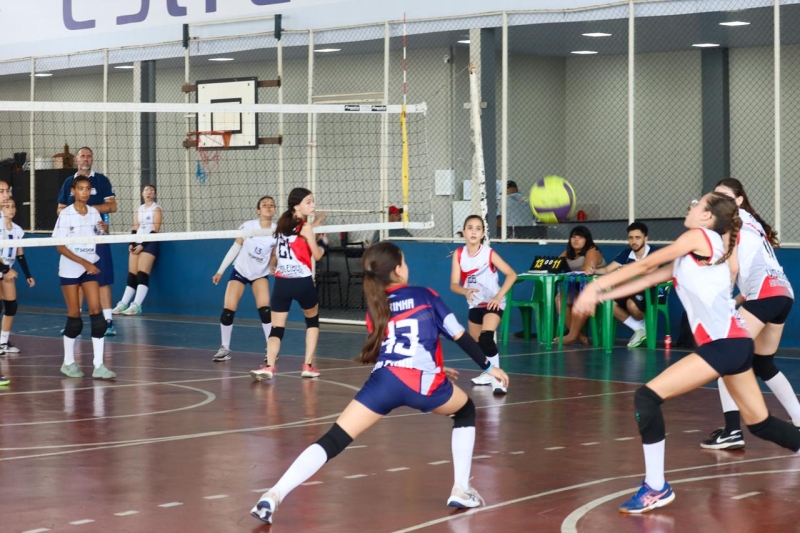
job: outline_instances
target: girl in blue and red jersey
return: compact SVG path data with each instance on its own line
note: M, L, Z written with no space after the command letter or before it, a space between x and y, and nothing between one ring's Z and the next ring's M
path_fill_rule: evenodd
M369 247L363 256L364 291L368 309L367 320L369 335L358 359L364 364L374 364L370 377L327 433L303 452L274 486L262 495L250 514L270 524L276 508L289 492L312 476L328 461L340 453L358 436L396 408L403 406L453 417L452 449L455 480L447 505L459 508L478 507L483 501L477 491L469 486L472 455L475 438L475 406L465 392L450 382L458 372L443 366L440 334L454 341L484 370L507 386L508 377L504 371L493 366L475 341L465 331L437 294L428 288L408 286L408 269L400 248L389 242L380 242Z
M314 378L320 375L313 362L319 334L319 302L318 293L312 278L312 257L317 262L324 256L327 240L324 234L317 239L312 229L321 224L325 217L324 213L314 219L314 223L308 223L307 218L316 215L314 196L310 190L303 188L295 188L290 193L288 199L288 208L280 217L277 223L275 234L277 241L275 252L277 259L274 287L272 293L272 328L268 338L266 364L249 373L256 380L271 379L275 372L275 363L278 357L288 315L292 301L297 301L303 312L306 324L306 339L305 361L302 367L301 376L305 378Z

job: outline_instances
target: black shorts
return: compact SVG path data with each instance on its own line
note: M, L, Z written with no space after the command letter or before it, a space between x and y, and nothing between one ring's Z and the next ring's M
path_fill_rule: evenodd
M101 287L111 285L114 283L114 274L111 250L110 246L106 244L98 244L96 248L96 252L99 257L98 261L95 264L100 271L100 273L96 275L96 280Z
M159 253L160 249L160 242L146 242L142 244L143 248L141 253L147 253L157 257Z
M732 338L728 339L719 339L700 346L696 349L696 353L722 376L739 374L748 371L752 366L754 351L754 341L749 338Z
M267 275L262 278L256 278L251 280L242 276L234 267L229 278L230 281L237 281L245 285L252 283L259 279L268 279Z
M785 324L793 304L793 299L786 296L776 296L767 298L752 300L747 300L740 306L754 316L760 321L765 324L769 323L774 324Z
M319 304L319 298L317 290L313 283L311 276L300 278L286 278L276 277L275 280L271 298L271 307L273 312L289 312L292 300L296 300L304 311L310 309Z
M62 286L75 285L79 285L84 283L93 282L98 282L98 274L89 274L85 271L80 277L76 278L69 278L59 277L61 287Z
M468 321L475 324L482 324L484 319L485 315L490 314L495 314L502 318L503 310L490 310L485 307L478 307L469 309L468 316Z
M642 292L628 297L615 300L615 301L620 308L627 311L627 301L632 300L640 312L644 313L646 308L646 303L645 294L646 293Z

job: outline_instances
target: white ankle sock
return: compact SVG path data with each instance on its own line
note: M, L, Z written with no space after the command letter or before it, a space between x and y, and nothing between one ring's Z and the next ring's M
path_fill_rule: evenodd
M269 336L271 332L272 326L271 322L269 323L262 323L262 327L267 341L268 343Z
M780 372L765 383L775 395L790 416L794 425L800 427L800 403L791 384L783 373Z
M645 456L646 476L645 481L650 488L657 491L662 489L665 484L664 464L665 452L665 439L659 442L652 444L643 444L644 456Z
M93 354L93 363L95 368L97 368L103 364L104 350L104 337L96 338L92 336Z
M139 306L141 306L148 292L149 288L148 286L139 284L137 287L135 295L134 303Z
M451 443L454 471L454 482L460 486L464 491L468 490L471 469L471 465L475 439L475 426L470 427L461 427L452 429Z
M128 286L126 286L125 291L121 300L121 303L128 305L134 297L136 290L135 288Z
M227 325L220 324L221 332L221 345L227 349L230 349L231 338L232 334L232 325Z
M74 348L76 339L63 336L64 346L64 365L69 365L75 362L74 355Z
M489 357L488 358L492 365L497 367L500 368L500 362L499 355L500 354Z
M104 318L106 321L110 321L114 319L113 318L112 309L104 309L102 310Z
M720 399L723 411L726 413L732 411L738 411L739 409L737 405L731 396L724 382L724 379L720 377L717 382L719 390Z
M282 500L295 488L315 474L327 461L327 455L323 448L318 444L314 443L303 452L298 457L275 485L274 484L273 490L277 491Z
M10 331L0 331L0 344L7 344L9 339L10 333Z
M635 332L639 330L644 329L645 325L643 320L636 320L633 316L629 316L623 323L624 325L628 327Z

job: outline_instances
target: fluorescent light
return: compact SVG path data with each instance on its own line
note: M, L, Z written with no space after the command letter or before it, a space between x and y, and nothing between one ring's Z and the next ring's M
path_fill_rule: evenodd
M733 27L750 25L751 23L750 22L740 21L733 21L729 22L723 22L719 25Z
M582 50L580 51L573 51L570 53L577 55L593 55L599 53L596 51Z
M470 44L470 40L468 39L464 40L458 40L457 43L466 44Z
M135 67L132 65L118 65L113 67L116 69L132 69Z
M54 74L51 73L41 72L39 73L35 73L34 76L37 77L50 77Z
M718 47L721 45L714 43L697 43L699 44L695 44L691 45L694 47L701 48L709 48Z
M581 35L588 37L608 37L613 35L609 33L593 32L595 33L584 33Z
M320 53L327 53L338 52L342 50L339 48L323 48L321 49L316 49L313 51Z
M222 62L234 61L234 58L226 57L218 57L214 58L210 58L207 60L211 61Z

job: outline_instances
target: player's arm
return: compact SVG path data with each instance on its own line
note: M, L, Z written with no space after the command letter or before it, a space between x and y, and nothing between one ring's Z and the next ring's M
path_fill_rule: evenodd
M116 213L117 209L116 197L111 196L106 198L103 204L96 205L94 206L98 211L101 214Z
M613 261L604 267L595 268L593 273L600 274L607 274L619 269L622 265L615 261ZM587 270L588 273L592 273Z
M150 232L156 233L160 232L162 224L163 218L163 211L160 206L154 210L153 215L153 230Z
M452 253L451 270L451 279L450 288L453 293L465 296L469 294L469 290L462 286L460 279L461 271L458 259L458 249Z
M321 246L318 242L314 233L312 224L304 224L301 229L301 236L305 238L309 246L312 256L316 262L318 261L323 257L327 243L325 234L321 234Z
M507 294L511 290L517 279L517 275L510 265L503 260L498 254L493 251L492 250L491 257L492 264L505 276L505 280L503 284L500 288L495 298L501 298Z

